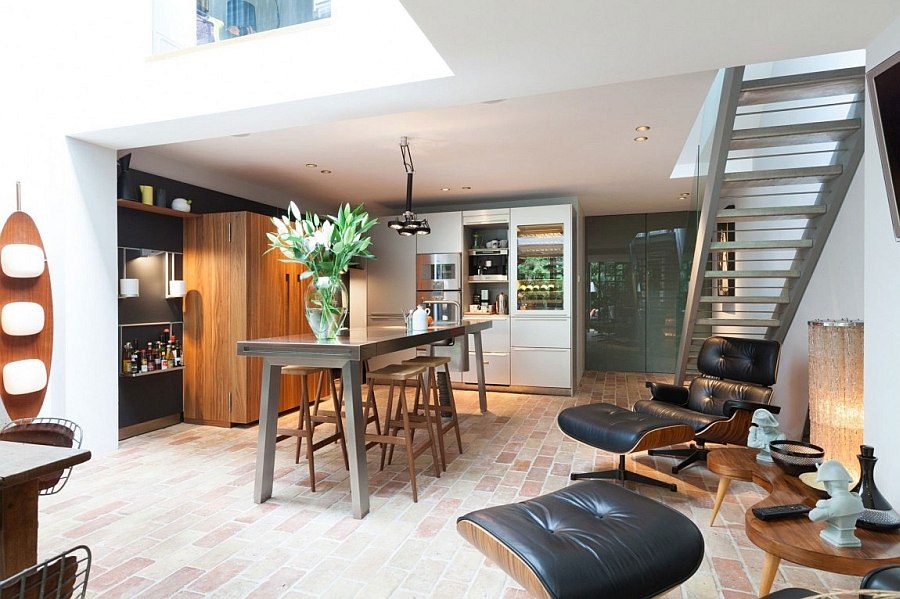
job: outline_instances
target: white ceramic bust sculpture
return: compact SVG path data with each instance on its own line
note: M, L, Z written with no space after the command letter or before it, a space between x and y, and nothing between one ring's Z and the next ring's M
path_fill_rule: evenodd
M752 416L752 425L749 430L747 446L760 449L755 459L762 462L772 462L769 446L770 441L785 439L785 435L778 430L779 424L776 418L767 409L757 409Z
M856 494L848 491L849 482L853 480L843 465L836 460L829 460L819 467L816 480L823 483L830 498L817 501L816 506L808 515L809 519L814 522L826 521L827 526L819 534L829 544L839 547L859 547L862 543L854 534L857 517L865 510L861 498Z

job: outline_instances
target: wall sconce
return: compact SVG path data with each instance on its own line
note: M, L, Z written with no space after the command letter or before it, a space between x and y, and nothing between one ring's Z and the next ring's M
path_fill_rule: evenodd
M47 384L47 372L44 362L39 359L27 359L7 363L2 369L3 384L7 393L11 395L22 395L39 391L45 388Z
M126 249L122 247L122 256L123 264L122 277L119 282L119 297L122 298L139 297L139 279L127 277L126 267L127 261Z
M808 322L809 366L809 402L810 442L825 449L827 459L837 459L856 480L860 476L857 452L863 441L864 381L863 375L864 327L862 320L816 320Z
M40 276L44 271L45 259L43 249L38 246L27 244L7 244L0 251L0 265L4 274L12 278L32 278Z
M166 252L166 298L183 298L186 294L186 285L185 280L175 279L176 273L176 264L175 260L176 256L176 252Z
M45 315L43 307L39 303L29 302L12 302L4 305L0 311L0 324L4 333L11 336L25 336L34 335L43 330L45 322Z

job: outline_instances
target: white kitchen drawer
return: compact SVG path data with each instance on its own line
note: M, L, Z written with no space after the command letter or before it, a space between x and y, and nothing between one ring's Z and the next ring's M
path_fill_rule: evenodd
M492 353L484 352L483 356L485 384L496 385L510 385L510 355L507 353ZM463 381L466 383L477 383L477 364L475 352L470 352L469 359L469 370L463 373Z
M511 384L515 385L562 388L571 388L571 349L523 348L513 347L510 352L511 364L510 368Z
M490 318L491 328L481 332L482 346L483 352L506 353L509 351L510 343L510 326L508 318ZM474 335L469 334L469 346L470 350L474 349ZM471 318L467 316L465 320L470 320L477 321L486 319Z
M510 334L510 347L526 347L571 348L571 319L566 317L511 317Z

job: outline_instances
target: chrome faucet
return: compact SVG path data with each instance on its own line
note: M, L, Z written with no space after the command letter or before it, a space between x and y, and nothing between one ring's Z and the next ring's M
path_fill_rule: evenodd
M455 318L454 320L439 320L435 317L432 324L434 326L446 326L457 325L461 322L462 308L460 303L454 300L424 300L420 303L424 305L432 305L451 304L456 307ZM432 312L432 316L434 316L433 311Z

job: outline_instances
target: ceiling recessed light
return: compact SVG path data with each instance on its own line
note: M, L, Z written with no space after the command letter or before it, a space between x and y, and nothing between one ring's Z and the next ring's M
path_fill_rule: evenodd
M308 168L316 168L319 166L315 163L307 163L304 165Z
M635 137L634 140L636 142L643 142L648 140L649 138L645 136L638 136L640 137Z
M440 191L446 192L450 191L450 188L446 187L444 187L440 189L442 190Z
M471 186L462 186L461 189L464 190L470 190L472 189Z
M505 98L502 98L498 99L490 100L482 102L484 104L489 104L487 105L501 103L506 101L506 99Z
M650 131L651 127L646 125L642 125L635 128L635 131L640 132Z
M242 137L246 137L250 136L250 133L243 133L239 134L234 134L230 136L234 137L238 137L238 138Z
M332 172L333 171L326 169L324 169L319 172L322 174L331 174Z

